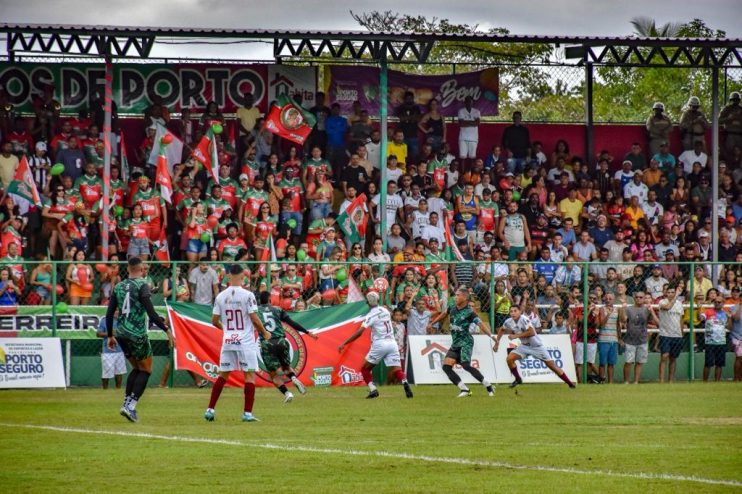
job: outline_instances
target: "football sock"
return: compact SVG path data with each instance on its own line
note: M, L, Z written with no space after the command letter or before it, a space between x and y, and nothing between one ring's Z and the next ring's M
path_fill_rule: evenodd
M133 369L132 369L127 378L125 392L125 396L127 397L132 393L135 380L136 380L136 378L137 374L138 376L139 370L135 368Z
M453 384L458 385L461 383L461 379L453 370L452 366L448 365L443 365L443 369L444 373L448 376L449 379Z
M288 391L287 387L284 385L282 385L278 387L278 389L281 393L285 395Z
M517 366L513 365L515 366L509 368L511 373L515 378L516 381L520 381L522 380L517 369Z
M394 374L396 379L400 382L402 383L406 383L407 382L405 374L401 369L397 370L396 370Z
M293 380L296 376L297 375L293 372L289 372L287 375L288 378Z
M481 384L486 388L487 388L491 387L491 383L487 380L485 379L481 381Z
M565 383L569 385L573 385L572 381L569 378L566 373L567 372L562 372L561 375L558 375L560 379L564 381Z
M151 374L148 372L142 371L140 370L137 375L135 381L133 385L131 396L133 395L134 401L138 401L141 397L146 389L148 380Z
M361 371L364 381L368 384L372 382L373 378L371 369L362 368Z
M255 383L245 383L244 388L244 411L250 413L252 412L255 396Z
M212 389L209 404L207 408L214 409L222 391L226 383L226 381L223 377L219 377L214 383Z
M484 377L479 370L473 367L468 363L464 364L462 364L462 368L472 375L477 381L482 382L484 381Z

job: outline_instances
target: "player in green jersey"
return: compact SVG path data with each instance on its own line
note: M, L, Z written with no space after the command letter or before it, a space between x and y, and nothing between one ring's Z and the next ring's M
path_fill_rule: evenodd
M290 345L285 336L285 331L281 323L285 323L297 331L305 333L316 340L318 336L311 333L300 324L292 320L284 310L270 305L270 293L266 291L260 293L258 315L264 326L272 337L267 341L261 334L260 342L261 356L264 365L276 387L284 396L284 402L289 404L293 399L293 394L287 389L282 377L278 375L278 369L282 370L285 376L289 378L301 394L306 394L306 388L300 381L291 367Z
M474 324L478 326L480 330L493 339L493 336L489 328L469 306L469 292L467 288L462 286L457 289L455 295L455 304L446 311L441 313L430 321L430 325L434 325L448 316L450 321L450 331L452 338L452 344L445 356L443 370L453 384L457 385L460 390L458 397L464 397L471 396L471 392L453 368L454 364L459 364L485 387L489 396L494 396L495 391L493 385L485 379L479 370L471 366L471 360L474 343L474 339L469 330L470 325Z
M128 260L128 279L117 284L110 299L106 315L107 344L109 349L115 349L117 341L132 366L132 370L127 378L124 402L119 413L132 422L138 422L136 406L145 390L152 371L152 350L147 333L148 327L147 318L161 329L167 333L168 338L172 343L172 336L166 323L155 311L150 298L151 294L149 286L143 277L144 265L140 258L133 257ZM113 332L114 313L119 312L115 338Z

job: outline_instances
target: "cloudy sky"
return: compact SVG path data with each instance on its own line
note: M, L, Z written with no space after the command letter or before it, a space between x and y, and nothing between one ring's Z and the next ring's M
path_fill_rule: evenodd
M3 22L87 24L194 27L270 28L281 29L350 30L359 28L348 11L387 10L449 19L456 23L478 24L484 28L495 26L504 27L517 34L629 35L633 31L629 21L633 16L649 16L660 22L685 22L699 16L712 28L725 30L728 37L742 38L742 2L738 0L706 0L702 2L686 2L675 0L448 0L401 1L379 0L372 2L321 0L289 1L285 0L67 0L61 1L39 0L0 0ZM271 55L271 47L263 45L231 45L227 47L159 46L152 55L174 57L182 55L228 58L263 58Z

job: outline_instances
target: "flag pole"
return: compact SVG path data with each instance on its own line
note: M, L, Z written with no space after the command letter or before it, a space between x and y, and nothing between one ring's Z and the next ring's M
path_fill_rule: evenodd
M102 210L103 218L101 234L101 256L103 261L107 261L109 252L109 230L110 214L109 210L110 190L110 175L112 148L111 135L112 107L112 60L109 54L105 59L105 79L104 102L104 157L103 180L103 206Z
M387 116L388 110L387 106L388 86L388 74L385 53L382 52L380 62L380 129L381 133L380 158L379 168L381 173L380 184L380 200L378 205L380 222L380 234L383 244L383 251L386 252L387 246L387 217L386 213L387 191L387 171L386 167L387 139L388 134L387 127Z

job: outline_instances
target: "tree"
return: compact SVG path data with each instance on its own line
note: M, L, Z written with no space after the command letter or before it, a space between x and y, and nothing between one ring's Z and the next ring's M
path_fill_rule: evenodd
M457 72L463 72L479 70L496 65L500 70L500 115L508 115L515 107L524 111L524 118L529 119L528 108L521 107L519 103L522 96L529 94L542 83L545 77L533 64L549 63L554 49L548 44L472 42L442 41L435 43L428 59L436 64L390 64L390 68L401 71L435 75L451 73L455 63ZM508 34L508 30L504 28L494 28L484 31L478 25L456 24L447 19L429 18L388 11L371 11L358 14L353 11L349 12L359 25L372 32L408 32L446 34L471 34L475 33Z
M680 34L681 24L668 22L659 27L658 28L655 20L648 17L641 16L632 18L630 22L634 27L635 32L638 36L645 37L667 37L671 38L676 37Z
M662 101L665 105L666 113L677 123L689 96L698 96L708 113L711 105L709 98L711 94L711 70L701 68L649 68L601 66L596 69L596 78L594 88L594 117L596 121L613 122L644 122L649 115L654 101ZM639 35L648 35L658 37L666 37L723 38L727 34L723 31L710 29L700 18L678 25L667 23L657 28L656 21L645 18L636 18L631 21Z

